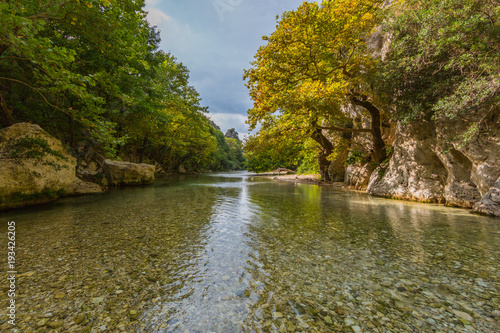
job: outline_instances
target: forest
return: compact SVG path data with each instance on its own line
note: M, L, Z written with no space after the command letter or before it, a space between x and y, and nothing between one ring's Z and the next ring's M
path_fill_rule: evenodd
M254 104L248 113L250 129L261 128L246 143L249 169L257 171L269 170L280 166L311 173L320 173L323 180L343 180L346 166L360 164L368 165L371 171L387 164L396 147L395 138L417 132L418 126L444 128L459 122L465 126L463 130L450 130L447 135L436 135L437 144L443 147L437 154L446 154L451 148L458 150L477 139L478 135L493 138L499 136L494 124L499 114L500 74L500 3L496 0L414 0L394 1L372 0L337 0L318 3L305 2L297 9L283 13L277 20L276 30L263 38L265 43L257 52L251 67L245 71L244 78Z
M189 70L173 55L159 49L160 32L148 23L144 0L93 0L87 1L51 0L35 1L7 0L0 3L0 129L19 122L30 122L38 125L63 142L74 156L84 148L107 158L155 164L157 169L169 173L182 169L188 172L241 169L245 166L240 141L228 138L209 120L207 107L202 106L199 94L189 83Z

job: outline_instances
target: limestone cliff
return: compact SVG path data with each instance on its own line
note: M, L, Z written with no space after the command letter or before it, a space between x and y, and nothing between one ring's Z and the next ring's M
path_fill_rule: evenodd
M375 196L396 198L429 202L438 202L453 206L472 208L476 206L477 211L493 215L500 216L498 195L493 189L500 176L500 116L498 110L490 111L469 115L467 119L449 119L441 121L424 121L405 126L398 124L396 130L396 138L394 144L394 153L386 167L381 167L372 174L368 187L367 192ZM458 139L467 134L472 123L479 123L479 130L465 141ZM478 204L483 200L483 205Z

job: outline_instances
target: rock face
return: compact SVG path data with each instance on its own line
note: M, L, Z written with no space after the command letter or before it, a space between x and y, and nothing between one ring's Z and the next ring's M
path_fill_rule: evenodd
M225 137L227 138L231 138L236 140L240 142L241 142L240 138L239 137L238 132L233 128L226 130Z
M139 164L119 161L105 160L102 169L107 181L110 186L131 185L137 185L148 184L154 182L155 176L155 166L143 163Z
M154 181L155 175L155 166L146 164L137 164L107 160L103 161L102 170L91 161L85 165L89 168L79 173L83 176L80 180L76 175L76 159L68 153L60 141L51 136L38 125L26 123L19 123L0 130L0 209L20 207L54 200L61 196L91 194L99 193L103 191L100 185L107 186L132 185L148 184Z
M351 186L358 190L365 189L369 182L372 170L368 164L362 164L358 163L354 165L348 165L345 171L345 177L344 181L346 184Z
M472 208L476 207L476 211L499 216L498 187L498 180L500 176L500 135L497 131L500 127L500 117L498 112L489 114L477 114L476 119L460 120L448 120L444 122L430 121L408 126L398 125L396 131L396 139L394 143L394 153L387 167L379 169L372 173L367 192L376 196L397 198L430 202L438 202L453 206ZM470 124L481 119L479 130L465 143L455 139L468 132Z
M66 188L76 181L75 173L76 159L67 153L60 141L52 137L39 126L27 123L19 123L0 130L0 208L7 208L25 205L29 203L43 202L52 200L63 194Z

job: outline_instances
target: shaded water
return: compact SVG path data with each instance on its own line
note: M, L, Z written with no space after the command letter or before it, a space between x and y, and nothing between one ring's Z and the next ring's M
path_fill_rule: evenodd
M327 332L331 331L400 332L500 332L500 220L472 215L466 210L375 198L356 192L312 185L273 182L237 173L169 178L149 187L128 188L97 196L65 199L49 206L0 214L2 236L7 234L6 220L16 220L16 261L18 273L18 317L17 328L19 332L262 332ZM0 330L9 329L3 305L0 311ZM8 247L5 236L0 241L1 249ZM2 291L2 304L7 304L7 293ZM0 263L5 267L6 255L2 255Z

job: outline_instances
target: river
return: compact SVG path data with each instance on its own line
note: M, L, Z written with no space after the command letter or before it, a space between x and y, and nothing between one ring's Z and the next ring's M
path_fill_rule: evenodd
M463 209L375 198L362 193L332 187L278 182L239 173L168 177L151 186L123 188L100 195L62 199L50 205L2 213L1 265L6 268L7 221L16 221L16 332L381 332L499 332L500 326L500 220L471 214ZM4 305L0 311L0 330L7 332L10 328ZM2 285L1 304L7 305L7 282Z

